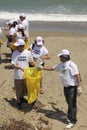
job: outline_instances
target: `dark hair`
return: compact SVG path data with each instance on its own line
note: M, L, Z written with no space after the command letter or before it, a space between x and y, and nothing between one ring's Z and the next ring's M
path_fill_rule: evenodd
M15 21L13 23L13 27L17 27L15 26L19 23Z
M70 55L61 55L60 58L65 58L68 62L70 59Z

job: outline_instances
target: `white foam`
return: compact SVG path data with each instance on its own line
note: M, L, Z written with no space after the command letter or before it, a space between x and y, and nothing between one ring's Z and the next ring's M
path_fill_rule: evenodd
M83 21L83 22L87 21L87 15L74 15L60 14L52 14L38 13L28 13L30 14L26 13L27 17L30 21L72 21L79 22ZM19 17L19 13L13 12L15 13L7 12L0 12L0 19L3 20L7 20L16 18L17 20Z

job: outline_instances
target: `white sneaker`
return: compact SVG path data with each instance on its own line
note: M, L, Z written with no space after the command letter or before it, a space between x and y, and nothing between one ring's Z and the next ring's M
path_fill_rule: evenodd
M70 123L65 127L69 129L73 127L75 125L72 123Z

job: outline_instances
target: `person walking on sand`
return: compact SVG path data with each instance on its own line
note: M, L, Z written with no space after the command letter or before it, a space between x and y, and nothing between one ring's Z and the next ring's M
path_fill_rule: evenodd
M46 59L50 59L50 55L49 55L48 51L44 45L44 41L42 37L40 36L36 37L36 38L33 44L31 44L30 48L34 61L37 62L39 61L39 64L43 66L44 66L44 60ZM41 78L40 89L40 94L43 94L44 93L42 85L42 80Z
M25 35L26 35L28 39L29 37L29 22L26 17L26 14L25 13L21 13L19 17L21 21L21 23L23 26Z
M27 18L26 19L26 14L25 13L21 13L19 17L21 21L20 25L21 24L22 24L24 32L24 34L26 37L26 41L25 42L26 44L25 45L26 49L29 49L29 41L30 43L29 34L29 22Z
M51 71L55 71L60 72L60 75L62 83L64 87L64 93L66 100L66 101L68 105L68 111L66 120L68 118L70 122L69 123L66 127L66 128L70 128L74 126L76 124L77 120L77 93L79 96L82 92L82 90L80 86L81 84L81 80L79 71L77 66L74 62L70 60L70 54L69 50L65 49L64 48L61 52L61 53L58 54L58 56L60 59L61 63L57 64L52 67L44 67L44 68L41 66L38 67L38 69L41 69Z
M29 63L32 63L30 64L35 65L33 59L33 58L30 51L27 50L23 47L25 47L25 43L24 40L20 39L18 39L16 43L13 44L18 48L13 52L11 62L14 68L14 82L16 89L17 104L17 108L20 109L22 109L22 103L27 103L27 101L24 97L24 92L26 84L25 83L24 72L21 70L26 68L29 67Z
M6 24L7 24L9 28L8 27L8 31L6 35L7 39L7 47L9 47L10 49L11 43L15 41L16 31L14 27L13 26L13 20L9 20Z

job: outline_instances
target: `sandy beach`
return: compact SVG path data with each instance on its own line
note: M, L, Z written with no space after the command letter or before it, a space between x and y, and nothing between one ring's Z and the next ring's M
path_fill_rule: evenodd
M30 123L34 126L38 126L36 125L41 122L40 118L44 118L49 122L48 124L52 129L53 130L65 130L65 126L67 125L65 120L61 119L61 116L66 114L67 112L67 105L64 96L63 91L63 87L61 83L59 74L55 72L51 72L45 71L43 73L43 85L45 93L43 95L39 95L38 99L41 103L45 104L45 107L41 107L39 111L37 111L33 109L30 111L29 106L24 106L24 112L18 111L15 107L16 102L12 99L15 98L15 92L13 89L14 85L13 80L13 70L11 66L10 59L10 49L6 47L6 39L4 35L3 39L4 43L1 48L2 60L2 64L0 64L0 125L1 127L4 122L9 123L10 120L15 119L19 121L19 120L23 120L28 123ZM71 54L71 60L75 62L78 66L81 74L82 82L81 84L83 92L81 96L77 98L77 106L78 108L77 113L78 121L76 125L71 129L74 130L87 130L87 80L87 58L86 60L87 54L87 34L71 33L67 32L56 32L36 31L31 31L30 34L30 42L31 44L34 40L36 36L42 36L45 42L45 45L47 49L48 49L51 56L51 60L45 60L45 65L48 66L52 66L57 63L59 62L59 57L58 59L57 55L62 49L66 49L70 50ZM52 103L57 104L53 107ZM43 130L47 130L46 128L44 129L40 129Z

